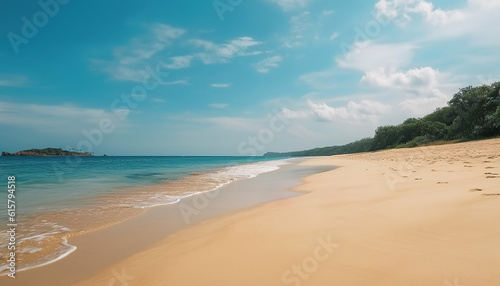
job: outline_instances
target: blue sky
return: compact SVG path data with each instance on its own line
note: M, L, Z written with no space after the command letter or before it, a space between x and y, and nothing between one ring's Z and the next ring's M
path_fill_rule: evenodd
M28 148L62 147L115 155L252 155L272 151L287 151L342 144L373 135L376 126L399 123L409 117L419 117L445 104L460 87L490 83L500 79L500 41L496 29L500 2L495 0L416 0L342 1L298 0L143 1L97 1L44 0L38 1L7 1L0 13L2 39L0 43L0 150L12 152Z

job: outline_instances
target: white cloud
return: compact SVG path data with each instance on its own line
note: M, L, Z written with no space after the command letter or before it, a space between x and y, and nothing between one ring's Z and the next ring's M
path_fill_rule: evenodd
M228 107L229 105L230 104L220 103L213 103L209 105L209 107L219 109L224 109Z
M293 48L302 45L304 41L304 35L308 28L311 27L310 18L310 13L306 11L299 15L291 17L289 22L290 28L290 35L285 39L284 46L289 48Z
M439 71L429 67L425 67L401 71L391 69L386 69L382 68L365 73L361 81L374 86L383 88L385 93L390 94L395 94L404 99L399 99L399 106L404 110L409 112L415 116L422 116L431 112L438 107L445 106L451 95L452 88L445 83L449 80L445 76L441 75ZM443 93L444 89L447 93ZM396 97L394 100L398 101Z
M67 104L63 105L48 105L21 103L0 102L0 124L14 125L33 128L54 133L59 133L63 134L70 133L80 133L85 128L90 128L99 127L99 122L104 118L111 119L114 123L123 121L117 117L124 114L119 110L115 113L107 111L103 109L89 108L85 108Z
M369 121L373 122L377 120L378 116L388 113L391 109L391 106L375 101L367 100L362 100L359 102L349 101L346 106L336 107L331 106L324 102L315 102L309 99L307 101L308 110L291 110L283 107L281 112L286 119L303 119L314 118L320 121L331 122L340 122L357 123Z
M425 67L423 68L411 69L405 72L397 71L394 69L389 69L381 68L371 71L366 72L361 81L367 83L377 86L395 88L431 88L437 86L439 72L430 67Z
M366 41L354 43L350 50L346 52L343 56L338 57L336 60L339 67L359 70L367 72L381 68L396 68L407 65L410 63L413 56L413 52L416 48L416 46L410 43L383 44L379 44L372 41Z
M139 82L149 75L144 69L150 62L155 55L164 50L167 46L171 45L172 41L178 38L184 34L185 30L172 27L164 24L157 23L150 26L147 34L134 38L126 45L118 47L113 50L114 59L110 61L96 60L94 62L101 70L110 75L113 79Z
M155 39L161 42L162 43L169 44L171 40L175 39L183 35L186 31L182 29L171 27L171 26L159 23L155 23L157 24L152 25L151 29L154 35L155 35Z
M338 32L334 32L330 37L330 41L331 39L332 41L338 38L339 37L339 33Z
M380 20L384 21L391 20L400 26L404 26L410 22L416 16L421 16L425 25L418 27L423 30L423 34L419 40L430 41L428 40L441 41L452 38L463 37L469 45L500 46L500 37L496 37L492 36L491 31L492 23L496 23L500 9L500 1L496 0L468 0L466 4L456 9L446 10L435 8L433 3L423 0L380 0L375 6L375 10Z
M169 64L165 64L162 66L168 69L180 69L190 67L193 56L187 55L189 56L182 56L172 57L171 59L171 63Z
M219 63L225 63L229 62L231 58L242 56L247 56L256 55L261 53L260 51L250 52L246 52L250 48L262 44L261 42L257 41L250 37L240 37L223 44L217 44L210 41L198 39L191 40L190 42L197 47L203 48L206 52L198 53L197 56L202 62L206 64Z
M363 100L361 102L357 103L353 101L348 102L347 106L336 108L332 107L325 103L316 103L308 99L308 105L312 112L319 120L331 122L340 120L352 123L357 123L363 121L374 121L380 115L387 113L391 110L391 107L375 101Z
M478 8L493 9L500 8L500 1L496 0L469 0L468 2L471 6L480 7Z
M399 106L403 109L410 112L414 115L419 116L423 116L433 111L439 107L445 106L447 102L451 99L451 95L448 95L442 92L438 89L434 89L426 96L411 98L407 99L399 103Z
M185 79L183 80L178 80L170 82L166 82L162 84L164 85L188 85L189 83L189 81Z
M216 84L211 84L210 86L214 88L227 88L231 86L231 84L225 84L220 83Z
M463 38L466 43L475 46L483 45L481 46L498 47L500 44L500 37L493 36L491 30L493 23L496 23L500 12L500 1L496 0L468 0L467 5L459 10L461 14L465 15L463 19L459 19L453 22L443 24L438 27L430 27L427 32L430 38L437 41L442 41L447 39L459 37Z
M492 83L500 81L500 74L495 75L489 74L491 75L478 75L477 74L476 79L479 85L488 85Z
M310 117L311 115L311 113L306 111L297 111L291 110L287 108L282 108L281 113L282 111L283 116L288 119L305 119Z
M336 11L334 10L325 10L321 12L322 16L328 16L334 13Z
M255 69L260 73L267 73L269 72L271 68L277 68L279 65L283 60L281 56L272 56L274 57L269 57L255 64Z
M310 1L311 0L267 0L270 2L279 5L283 11L287 12L288 11L294 10L299 8L303 8L307 6Z
M158 103L166 103L166 100L158 98L153 98L152 101Z
M378 16L388 18L403 26L412 20L412 15L421 15L428 22L432 24L445 24L463 20L467 18L466 13L459 10L454 10L444 11L438 8L436 9L433 3L422 0L381 0L375 5L376 11Z

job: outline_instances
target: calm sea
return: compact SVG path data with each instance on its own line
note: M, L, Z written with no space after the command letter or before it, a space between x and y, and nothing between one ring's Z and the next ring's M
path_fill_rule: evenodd
M75 249L67 243L66 237L104 226L153 206L177 203L181 199L202 192L210 191L237 180L254 177L260 174L278 169L280 165L288 164L294 159L255 157L74 157L0 157L0 180L5 180L0 192L0 251L3 256L6 251L7 207L7 176L16 176L16 218L20 225L17 239L20 258L24 263L24 268L32 267L60 259ZM0 274L6 272L4 262L0 260Z

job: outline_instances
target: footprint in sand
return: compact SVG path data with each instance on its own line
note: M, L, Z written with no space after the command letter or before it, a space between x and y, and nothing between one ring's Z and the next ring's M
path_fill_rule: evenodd
M485 168L487 169L494 169L495 167L488 166L488 167Z
M437 184L448 184L448 182L437 182Z
M473 192L481 192L484 190L477 188L473 188L475 189L471 189L468 191Z
M492 193L488 194L482 194L482 196L500 196L500 194L496 193Z

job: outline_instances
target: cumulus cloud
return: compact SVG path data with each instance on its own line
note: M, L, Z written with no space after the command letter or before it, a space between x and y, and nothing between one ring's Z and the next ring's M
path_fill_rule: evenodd
M473 43L474 45L491 46L496 46L500 45L500 37L492 36L491 31L492 24L496 21L500 12L500 1L496 0L468 0L457 9L445 10L435 7L432 2L424 0L380 0L375 6L375 10L379 19L384 21L391 20L397 25L404 26L409 23L417 17L421 18L426 25L421 26L424 30L425 35L422 37L428 40L442 41L446 39L461 37L466 39L467 43Z
M429 88L437 86L439 72L430 67L425 67L423 68L411 69L405 72L397 71L394 69L389 69L381 68L371 71L366 72L361 81L373 85L382 87L403 88Z
M273 68L277 68L279 65L283 60L281 56L272 56L274 57L269 57L261 61L254 65L255 69L260 73L267 73Z
M321 121L328 121L330 122L339 120L353 123L363 121L372 121L376 120L377 116L387 113L391 110L390 106L375 101L363 100L358 103L352 101L348 102L347 106L335 108L330 106L324 102L316 103L310 100L308 100L309 107L313 114Z
M466 13L460 10L453 10L445 11L439 8L435 8L433 3L422 0L381 0L376 3L375 7L378 17L383 17L391 19L400 25L404 25L412 20L412 15L420 15L428 22L432 24L445 24L466 19Z
M442 92L438 89L434 89L426 96L411 98L409 98L399 103L399 106L403 109L410 112L412 114L418 116L423 116L431 112L439 107L445 106L448 101L449 101L451 96L446 94Z
M445 85L446 80L440 75L439 71L429 67L424 67L402 71L382 69L367 72L363 77L361 81L368 84L378 87L382 87L386 92L391 93L391 91L398 90L397 94L404 99L398 104L402 109L407 111L416 116L422 116L432 111L438 107L445 106L451 95L443 92L442 90L451 90Z
M346 106L336 107L331 106L324 102L316 102L311 100L307 100L307 105L308 109L304 110L291 110L287 108L282 108L282 113L285 118L290 119L304 119L313 118L320 121L329 122L339 122L358 123L367 121L374 122L379 116L387 113L391 110L391 106L375 101L363 100L359 102L349 101Z
M297 111L291 110L287 108L282 108L281 113L282 111L283 116L288 119L305 119L310 117L311 113L306 111Z
M339 67L360 70L365 72L385 67L390 67L395 68L409 64L413 56L413 53L416 48L415 44L407 43L381 44L371 41L355 42L350 50L345 51L345 54L336 58L336 61Z

